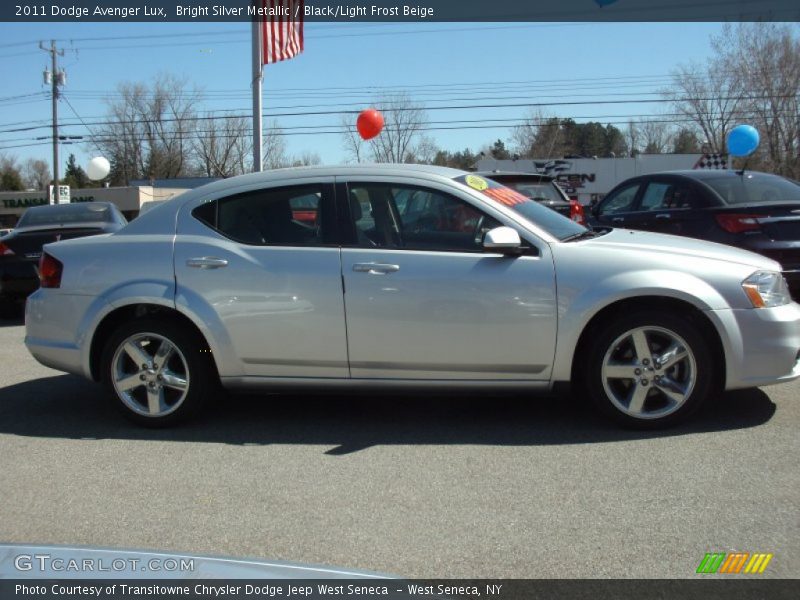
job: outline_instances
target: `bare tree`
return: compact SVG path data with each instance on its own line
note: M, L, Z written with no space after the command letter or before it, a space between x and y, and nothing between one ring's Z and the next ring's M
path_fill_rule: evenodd
M563 133L561 120L540 110L535 110L530 113L522 125L513 128L511 138L513 152L521 157L530 159L549 158L556 156L562 156L571 152L567 138Z
M364 141L359 134L356 128L354 115L350 114L341 114L340 121L342 128L342 139L345 150L350 160L360 164L365 156L365 150L366 146Z
M22 170L23 181L26 189L46 190L51 182L52 178L48 163L43 160L30 158L24 164Z
M673 85L662 91L662 96L671 101L676 111L689 119L700 129L711 151L717 153L726 153L727 135L741 112L743 101L743 93L736 77L732 77L723 59L719 56L714 58L704 67L698 64L682 65L672 72Z
M317 153L309 151L304 151L299 155L294 157L291 161L291 166L295 167L319 165L322 162L320 157Z
M287 155L287 150L285 136L277 121L273 121L267 124L263 134L262 157L262 163L264 168L269 169L283 168L290 165L290 161Z
M672 137L667 124L665 122L654 119L640 121L637 128L641 137L641 142L644 154L661 154L667 152Z
M118 88L117 96L109 101L109 124L96 132L96 140L99 147L111 160L113 169L112 177L115 181L124 183L131 179L142 177L156 178L175 177L185 174L189 169L196 119L196 107L202 97L197 89L188 89L187 81L168 74L160 74L150 87L140 83L123 83Z
M628 147L630 156L634 157L641 152L640 143L640 134L639 125L633 120L629 120L625 132L625 140Z
M800 41L795 34L796 30L785 24L767 23L741 23L735 29L729 25L724 29L722 35L714 39L714 46L726 70L745 93L746 97L742 105L742 120L755 126L761 135L761 146L755 158L760 168L795 178L800 177Z
M417 153L423 154L427 157L430 144L426 141L420 139L421 132L427 122L427 114L422 106L413 102L409 95L403 91L376 98L372 105L383 114L385 123L381 133L367 142L363 142L355 127L355 116L348 114L341 117L343 145L351 160L359 162L368 157L371 161L381 163L401 163L413 160ZM368 148L368 156L365 156L364 148Z
M251 125L246 118L218 116L213 114L207 114L196 132L196 136L193 141L193 149L198 165L198 170L208 177L229 177L244 173L247 165L247 158L252 151Z
M427 164L433 164L440 150L432 137L425 135L421 135L411 150L407 154L404 162L408 163Z

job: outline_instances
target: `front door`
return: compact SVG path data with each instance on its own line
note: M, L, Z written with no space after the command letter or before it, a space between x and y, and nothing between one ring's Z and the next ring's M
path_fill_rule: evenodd
M514 257L482 251L482 234L501 223L463 199L431 187L381 182L349 182L346 192L358 242L342 249L342 260L350 367L353 378L452 380L549 380L555 347L557 315L553 261L546 244L531 248L526 255Z

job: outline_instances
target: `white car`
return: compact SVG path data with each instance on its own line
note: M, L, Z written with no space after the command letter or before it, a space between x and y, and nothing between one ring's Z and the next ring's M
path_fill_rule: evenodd
M586 392L605 413L632 427L657 427L679 422L717 391L779 383L800 377L800 306L791 302L778 263L751 252L691 239L625 230L595 233L491 179L450 169L409 164L290 169L242 176L199 187L150 210L113 235L47 244L40 265L41 288L27 300L25 344L42 364L101 382L126 415L142 425L166 426L194 414L219 384L228 389L340 390L349 388L508 389L539 393L570 382ZM404 208L414 202L413 219Z

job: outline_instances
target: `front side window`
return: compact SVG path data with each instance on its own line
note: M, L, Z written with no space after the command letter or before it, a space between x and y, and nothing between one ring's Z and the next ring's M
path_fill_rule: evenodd
M329 235L327 231L328 212L324 207L322 185L292 187L257 190L227 197L197 207L193 212L193 216L232 240L249 245L272 245L313 246L325 244Z
M350 209L360 246L373 247L464 252L482 251L483 237L488 230L499 226L499 222L467 203L448 194L427 188L389 184L362 183L349 185Z
M599 213L603 215L629 212L633 210L634 202L640 186L638 183L626 187L619 191L615 194L605 199L600 208Z

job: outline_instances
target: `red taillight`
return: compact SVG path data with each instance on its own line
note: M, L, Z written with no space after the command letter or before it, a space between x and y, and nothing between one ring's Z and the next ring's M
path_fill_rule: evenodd
M721 228L730 233L736 234L751 231L757 231L761 229L759 221L759 215L755 215L734 213L722 213L716 215L716 220Z
M582 225L586 225L585 215L583 206L577 200L571 199L570 202L570 219Z
M0 256L10 256L14 255L14 252L5 244L1 242L0 243Z
M45 252L42 255L39 262L39 271L40 287L45 288L59 288L60 286L63 267L62 263Z

